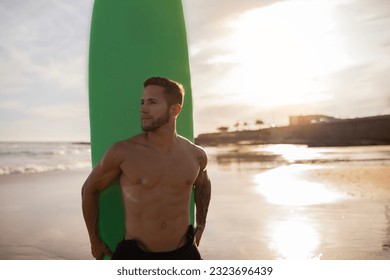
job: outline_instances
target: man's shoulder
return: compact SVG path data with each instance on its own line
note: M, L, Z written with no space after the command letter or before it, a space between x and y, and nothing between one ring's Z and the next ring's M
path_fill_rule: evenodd
M197 149L202 148L198 146L188 139L180 135L178 135L178 139L180 140L182 144L186 146L188 148Z
M137 146L142 145L145 143L145 138L144 134L139 134L130 138L114 143L111 148L115 150L117 150L121 151L130 149Z
M200 158L207 161L207 155L205 151L202 147L195 144L189 140L181 136L180 135L180 139L184 145L185 145L187 149L193 152L197 158Z
M133 136L130 138L124 141L122 141L126 143L126 145L141 145L145 144L146 140L146 136L145 133L140 133L140 134Z

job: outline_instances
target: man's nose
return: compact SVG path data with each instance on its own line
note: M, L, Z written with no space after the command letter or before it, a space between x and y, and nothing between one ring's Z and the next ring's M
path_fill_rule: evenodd
M140 110L141 113L147 113L148 111L146 104L142 104Z

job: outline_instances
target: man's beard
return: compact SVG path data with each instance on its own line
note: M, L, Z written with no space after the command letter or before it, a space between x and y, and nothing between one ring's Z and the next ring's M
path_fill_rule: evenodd
M141 124L142 126L142 130L145 132L150 132L154 131L164 125L168 123L169 121L169 113L168 111L165 115L165 116L160 117L154 120L149 124L147 125Z

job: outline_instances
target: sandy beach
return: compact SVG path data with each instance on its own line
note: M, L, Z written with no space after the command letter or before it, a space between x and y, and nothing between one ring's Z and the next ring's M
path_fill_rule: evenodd
M231 171L238 166L227 165L221 166L210 161L209 173L213 184L212 200L209 212L208 223L200 248L204 259L331 259L335 260L378 259L390 259L390 166L385 164L313 164L309 165L299 164L286 165L271 169L260 170L248 168L240 169L239 173ZM0 259L91 259L88 238L82 215L80 189L90 170L81 170L45 172L34 174L19 174L0 176L0 226L2 230L0 237Z
M0 225L2 233L0 235L0 259L13 259L17 260L30 259L71 259L75 260L82 259L91 259L89 251L89 242L81 211L81 187L89 171L84 170L80 171L60 171L32 174L0 176Z

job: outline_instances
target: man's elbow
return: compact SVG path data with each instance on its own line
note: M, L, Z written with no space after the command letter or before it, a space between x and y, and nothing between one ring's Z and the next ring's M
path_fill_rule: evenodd
M81 196L83 199L88 191L89 187L89 183L88 180L89 182L88 178L84 183L81 189Z

